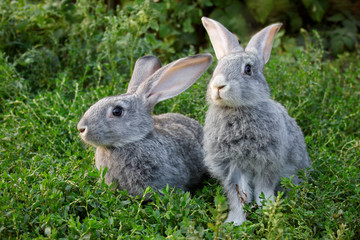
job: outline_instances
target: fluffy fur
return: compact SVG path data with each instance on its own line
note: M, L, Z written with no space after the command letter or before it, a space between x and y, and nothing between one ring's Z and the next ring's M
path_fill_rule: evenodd
M105 179L107 184L115 183L119 189L126 189L130 195L140 195L147 186L151 186L154 190L159 190L168 185L188 191L190 187L199 183L205 172L203 161L204 155L202 147L203 135L203 127L196 121L180 114L164 114L156 116L151 115L152 108L157 102L179 94L194 83L209 66L212 60L211 55L203 54L197 56L180 59L161 68L157 58L148 56L139 59L136 64L133 76L129 84L127 93L102 99L88 109L78 124L81 137L84 141L96 147L96 167L103 170L107 168Z
M250 202L254 198L259 205L261 204L259 196L263 192L266 198L274 196L276 188L279 184L282 177L290 177L295 174L293 181L299 184L299 179L296 175L298 170L310 166L310 161L302 132L294 119L289 116L285 108L271 99L268 85L263 74L264 64L269 60L273 37L281 25L276 23L264 29L253 37L244 51L235 38L222 24L208 18L203 18L203 23L208 32L216 53L219 60L208 86L208 96L209 108L206 115L204 133L205 164L214 177L220 180L227 194L230 210L227 221L239 225L246 219L243 210L243 202Z

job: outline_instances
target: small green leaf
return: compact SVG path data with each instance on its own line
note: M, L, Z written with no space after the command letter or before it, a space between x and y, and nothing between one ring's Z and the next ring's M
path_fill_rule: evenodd
M332 16L327 18L328 21L335 22L340 22L344 20L345 19L343 15L340 13L338 13Z
M255 18L261 23L265 23L269 15L272 11L274 6L274 4L273 0L246 0L246 5L248 6L249 10L253 13Z
M150 22L150 28L156 31L160 30L159 29L159 25L157 21L154 20Z
M357 28L355 23L349 20L344 20L342 23L344 27L345 27L347 31L352 33L355 34L357 33Z
M185 20L183 24L183 28L184 32L186 32L190 33L194 32L194 29L192 25L191 24L191 19L189 18Z
M208 225L207 223L208 227L214 231L216 230L216 229L213 223L208 223Z
M308 12L308 13L312 19L320 23L328 7L328 3L327 0L302 0L302 1Z

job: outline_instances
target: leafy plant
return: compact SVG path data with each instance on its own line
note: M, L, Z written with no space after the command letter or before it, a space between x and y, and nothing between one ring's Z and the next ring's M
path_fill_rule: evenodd
M20 77L13 64L9 63L8 59L4 53L0 52L0 79L2 79L0 82L0 113L3 109L4 111L5 101L13 101L19 96L27 90L27 83L24 79Z
M358 43L357 38L358 33L358 29L360 29L360 21L353 16L347 11L336 14L326 19L331 24L331 29L325 32L325 36L327 36L329 40L329 47L332 52L337 55L347 50L349 51L353 51Z
M302 0L302 2L306 8L309 14L312 19L318 22L321 22L323 18L328 7L328 1L326 0Z

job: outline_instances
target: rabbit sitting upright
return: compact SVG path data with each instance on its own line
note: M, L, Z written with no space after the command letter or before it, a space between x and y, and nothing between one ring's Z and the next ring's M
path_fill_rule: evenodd
M232 222L239 226L245 219L243 208L243 204L255 198L257 204L261 205L259 196L262 192L266 198L274 196L276 188L279 184L282 177L290 177L295 174L293 181L297 184L300 180L296 175L298 170L309 167L311 163L306 148L303 133L293 118L289 116L287 110L281 105L270 98L270 90L263 73L264 65L269 59L274 37L282 24L274 24L265 28L252 37L245 50L240 45L236 37L217 21L203 17L202 22L209 35L210 39L215 51L218 62L208 86L208 97L209 107L206 116L204 131L205 164L213 176L220 180L226 192L230 210L226 222Z
M169 113L156 116L151 115L154 105L160 101L176 96L191 86L207 69L212 61L212 56L208 54L199 54L199 55L183 58L162 67L159 59L154 56L146 56L138 59L135 65L133 74L129 83L127 93L117 96L105 97L93 105L87 110L77 126L81 137L85 142L96 147L95 161L98 170L107 168L104 181L108 184L114 182L121 190L125 189L131 195L141 195L144 189L150 185L154 190L160 190L168 184L173 187L188 191L191 186L198 184L205 172L205 167L203 161L204 156L202 147L203 135L203 128L197 121L177 113Z

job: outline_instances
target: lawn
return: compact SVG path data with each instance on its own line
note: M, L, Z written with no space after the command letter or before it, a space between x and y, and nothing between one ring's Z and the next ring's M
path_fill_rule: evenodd
M181 57L198 53L213 52L211 48L196 48L189 46L185 50L175 53L173 48L155 37L156 24L150 20L142 21L137 12L119 12L117 16L107 16L104 7L90 6L79 0L79 5L73 8L62 8L58 10L46 5L40 10L35 7L25 7L20 3L0 4L2 12L0 54L0 185L0 239L7 239L253 239L360 239L360 233L360 62L360 52L344 53L333 59L323 49L321 37L315 32L307 33L312 37L303 48L280 34L264 72L272 92L272 97L284 105L303 130L313 168L311 174L303 184L295 186L285 178L282 182L287 194L280 193L275 202L268 202L261 208L247 204L248 220L242 226L223 225L227 212L226 199L219 183L209 177L202 188L191 194L168 187L160 193L147 189L144 196L132 197L124 191L114 190L103 182L94 164L94 149L84 144L79 138L76 126L82 115L92 104L103 97L124 93L130 78L133 64L137 58L146 54L159 55L164 64ZM154 114L177 112L196 119L203 124L206 110L206 87L216 63L189 89L177 97L164 101L155 107ZM153 10L148 6L143 6L144 16ZM66 15L67 11L75 11L75 15ZM133 31L125 31L131 24ZM91 16L89 8L97 14ZM26 25L18 25L22 21L26 21Z

